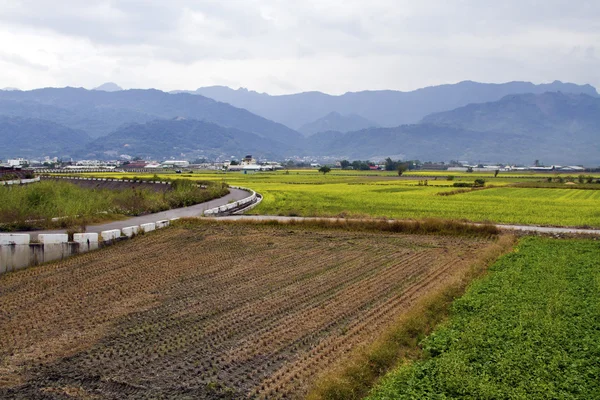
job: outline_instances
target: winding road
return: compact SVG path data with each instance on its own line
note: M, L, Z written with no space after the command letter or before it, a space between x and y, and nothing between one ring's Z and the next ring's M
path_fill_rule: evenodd
M240 189L229 188L230 193L222 197L187 207L178 208L151 214L130 218L123 220L116 221L94 225L88 225L86 231L92 233L98 233L108 230L119 229L126 227L175 218L194 217L201 216L205 210L218 207L224 205L246 198L250 195L248 192ZM37 239L37 234L43 234L66 233L64 229L60 230L26 231L28 232L13 232L16 233L29 233L32 239Z

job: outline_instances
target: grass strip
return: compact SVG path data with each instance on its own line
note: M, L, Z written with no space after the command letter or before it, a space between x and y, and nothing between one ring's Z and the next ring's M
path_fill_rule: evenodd
M411 234L480 237L489 237L499 235L502 231L493 224L482 224L476 225L458 221L438 219L406 220L391 221L383 219L345 219L310 218L306 219L278 220L251 220L229 221L219 221L219 223L249 224L260 225L291 226L322 229L335 229L348 231L365 232L385 232Z

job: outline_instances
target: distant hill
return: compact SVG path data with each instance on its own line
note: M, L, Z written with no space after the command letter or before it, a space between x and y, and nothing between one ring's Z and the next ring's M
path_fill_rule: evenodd
M0 89L0 90L5 91L16 91L20 90L20 89L13 87L7 87Z
M259 136L286 143L299 144L303 135L285 126L255 115L248 111L201 96L186 94L170 94L156 90L132 90L109 92L79 88L48 88L29 91L0 92L0 115L7 115L27 117L34 115L77 129L86 130L93 138L109 134L124 124L133 122L142 123L161 118L168 119L178 117L203 120L257 134Z
M122 91L123 89L119 86L116 84L112 82L107 82L93 89L94 90L96 90L110 92Z
M378 127L377 123L368 120L356 114L342 115L337 112L331 112L325 116L316 120L316 121L303 125L298 131L307 136L312 135L316 133L330 131L347 132L374 127Z
M559 139L566 139L573 135L590 135L592 139L600 140L600 98L586 95L578 95L562 93L549 92L537 95L533 94L509 95L496 102L469 105L445 112L432 114L423 119L423 123L448 125L477 131L515 133L537 137L548 137L554 135Z
M397 154L405 158L417 158L423 161L456 159L530 163L535 159L546 160L551 163L600 165L600 98L591 96L560 93L546 93L537 95L529 94L507 96L496 102L469 105L449 112L433 114L424 118L422 123L391 128L368 129L344 134L323 133L309 137L309 149L322 154L335 154L355 158L367 158Z
M200 88L192 93L201 95L239 107L244 108L256 114L296 129L323 117L323 110L337 112L344 115L357 114L384 127L392 127L404 124L416 123L431 113L451 110L468 104L495 101L511 94L555 92L582 93L592 96L598 96L596 89L589 85L577 85L558 81L548 84L537 85L527 82L512 82L500 84L489 84L466 81L461 83L428 87L408 92L387 90L373 91L351 92L338 96L329 95L319 92L309 92L287 95L273 96L244 89L233 90L227 87L219 86Z
M10 157L20 157L57 156L61 157L66 156L72 156L80 148L90 141L89 136L84 132L71 129L53 122L32 118L27 118L0 116L0 155L0 159L6 159Z
M121 128L105 137L99 138L89 144L81 151L81 155L103 158L109 158L122 154L137 156L156 158L172 157L190 159L201 157L231 156L248 153L258 157L273 157L288 153L289 148L278 142L247 132L232 128L226 128L213 123L202 121L178 118L170 120L156 120L141 124L130 124Z

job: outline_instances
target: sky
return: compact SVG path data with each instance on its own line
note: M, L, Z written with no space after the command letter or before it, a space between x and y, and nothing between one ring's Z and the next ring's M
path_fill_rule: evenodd
M389 89L408 91L422 87L468 80L499 83L516 80L544 83L558 80L600 87L600 1L596 0L344 0L174 0L164 1L142 0L0 0L0 87L14 87L24 90L42 87L70 86L92 88L110 80L125 88L155 88L163 90L192 90L204 86L221 85L278 94L316 90L333 94L351 91Z

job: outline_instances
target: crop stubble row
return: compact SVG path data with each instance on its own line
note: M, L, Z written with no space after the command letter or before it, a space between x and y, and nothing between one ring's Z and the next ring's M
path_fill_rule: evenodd
M244 225L199 224L158 232L93 253L3 277L0 281L0 337L7 338L0 350L0 390L33 398L70 387L105 398L157 396L212 398L250 396L260 398L297 398L303 394L315 376L352 349L373 339L385 325L411 306L415 299L472 262L489 240L373 233Z

